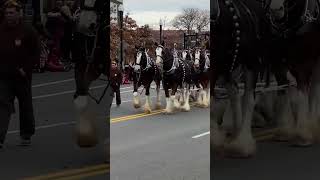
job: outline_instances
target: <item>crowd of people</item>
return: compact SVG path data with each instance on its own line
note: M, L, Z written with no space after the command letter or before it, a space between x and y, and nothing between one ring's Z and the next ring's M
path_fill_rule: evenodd
M40 60L36 65L35 69L39 72L43 72L45 70L56 72L68 71L71 69L72 55L71 51L72 45L73 28L78 16L79 4L74 0L57 0L55 3L55 7L48 12L45 24L39 23L36 26L40 36L41 44L41 56Z

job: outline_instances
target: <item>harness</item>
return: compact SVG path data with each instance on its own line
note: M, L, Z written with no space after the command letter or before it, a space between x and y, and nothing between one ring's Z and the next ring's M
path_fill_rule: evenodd
M286 14L286 18L282 24L276 23L269 9L268 16L273 29L281 36L286 38L287 37L291 35L289 34L302 34L306 32L308 32L309 28L312 23L316 23L319 21L320 9L320 1L318 0L305 0L302 14L293 25L287 24L290 9L296 8L295 7L295 6L291 7L285 6Z
M173 54L174 61L173 59L172 65L170 69L166 71L162 70L164 71L163 73L167 75L172 75L174 74L176 69L181 66L179 65L181 64L183 70L183 74L182 83L185 81L186 75L186 68L183 62L177 55L177 52L175 56L175 54ZM160 57L163 61L163 57L161 55L157 55L157 57ZM161 45L158 46L164 49L165 48ZM176 51L175 48L174 50ZM178 65L175 64L177 63Z
M100 27L101 29L103 24L102 22L98 22L98 17L99 13L97 8L97 1L101 2L103 1L95 0L81 0L80 3L80 9L78 9L78 13L80 10L80 15L77 24L76 33L81 34L82 37L83 35L85 45L86 61L87 61L86 68L84 74L84 81L87 81L87 77L86 74L88 74L89 68L89 67L93 65L94 63L96 52L99 48L101 48L98 44L98 38ZM112 79L111 81L110 77L107 77L107 79L103 79L99 78L99 80L106 81L108 82L106 87L104 89L102 94L99 99L96 98L88 92L88 96L91 98L98 104L101 102L111 84ZM88 47L88 43L89 39L91 39L94 38L93 42L93 46L92 49ZM87 26L89 21L90 24L91 22L90 26ZM101 12L103 13L99 15L101 15L106 12Z
M155 79L156 76L158 71L157 67L150 56L145 52L144 53L146 54L147 59L147 63L145 68L141 70L139 67L140 71L139 73L138 70L135 68L137 83L141 82L140 81L142 72L149 70L150 68L154 68L154 73L155 71L153 79ZM140 63L138 64L137 62L136 65L137 66L141 67ZM143 52L139 52L142 53L143 53Z

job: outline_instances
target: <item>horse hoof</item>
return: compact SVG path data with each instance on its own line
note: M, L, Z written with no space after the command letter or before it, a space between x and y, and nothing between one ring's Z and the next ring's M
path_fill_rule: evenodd
M151 113L151 109L145 108L144 112L147 114L150 114Z
M227 156L233 158L249 158L255 155L256 151L256 143L252 136L246 136L240 135L234 140L224 146L225 150Z
M138 109L139 108L142 106L139 104L134 104L134 108Z
M190 110L190 105L188 106L184 106L181 110L184 112L189 112Z
M210 106L208 104L204 104L200 107L204 108L208 108Z
M164 114L166 115L170 115L173 114L173 111L171 111L165 110Z
M311 137L306 137L306 136L304 137L300 135L301 136L296 136L292 139L291 144L291 146L298 147L309 147L313 145L313 141Z
M160 110L162 108L161 105L162 104L156 104L156 105L155 109L158 110Z

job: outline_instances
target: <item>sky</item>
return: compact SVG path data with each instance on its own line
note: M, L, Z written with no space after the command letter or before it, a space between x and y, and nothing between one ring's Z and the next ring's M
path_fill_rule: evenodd
M175 16L181 13L183 8L196 8L210 10L210 0L123 0L124 6L124 14L129 13L132 18L138 22L136 23L140 26L147 24L152 28L158 29L159 27L160 18L166 19L166 24L164 28L168 29L172 28L170 22Z

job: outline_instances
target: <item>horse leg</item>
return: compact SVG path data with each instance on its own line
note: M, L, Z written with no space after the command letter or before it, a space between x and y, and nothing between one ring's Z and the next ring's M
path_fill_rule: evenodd
M310 94L309 99L310 103L309 107L310 111L310 120L312 121L311 125L312 129L312 131L316 139L316 141L320 141L320 136L319 132L320 128L319 126L320 116L320 59L319 57L317 64L314 69L313 71L313 75L311 85Z
M191 87L190 84L187 84L185 89L184 92L184 100L185 98L184 104L182 108L182 110L186 112L190 111L191 107L190 109L190 105L189 100L191 92L190 91Z
M298 72L296 77L297 81L297 88L295 94L291 97L293 100L296 99L295 108L296 106L296 111L294 111L295 119L295 130L293 136L293 145L304 147L305 146L309 146L313 144L313 139L312 134L310 130L310 121L307 120L307 116L309 112L308 109L309 105L308 98L308 79L306 74L302 72Z
M156 84L156 95L157 93L156 98L156 109L161 109L161 101L160 97L161 99L160 92L160 81L157 81Z
M203 86L202 88L199 82L196 84L197 89L198 87L197 94L197 103L196 101L197 106L201 107L203 104Z
M171 114L173 111L173 105L171 101L169 91L169 87L165 84L167 83L163 82L163 87L165 91L166 101L166 106L165 113L167 114Z
M293 122L292 117L290 117L291 113L290 104L289 93L288 89L284 89L286 90L281 90L277 92L277 99L276 116L274 116L278 119L276 121L278 125L278 130L275 134L274 140L279 141L287 141L289 140L293 130ZM283 85L288 84L287 71L284 69L276 69L274 72L276 80L278 85Z
M180 109L180 105L181 107L180 103L179 103L177 98L176 97L178 85L175 83L173 86L171 94L171 98L170 96L172 102L174 105L174 107L176 110Z
M203 107L206 108L210 107L209 106L208 98L206 97L210 96L208 94L209 90L208 92L208 85L207 81L203 81L202 83L203 91L203 101L202 99L203 103Z
M212 149L214 153L218 153L223 152L223 149L226 138L226 136L225 132L223 132L218 122L222 122L223 121L223 117L226 109L225 101L217 102L215 98L214 97L215 93L214 92L214 88L216 81L217 75L218 74L214 73L212 79L213 77L213 86L212 90L210 94L211 98L211 104L214 104L214 106L211 106L210 111L210 133L211 131L210 144L212 145Z
M94 78L96 78L96 75L93 75L93 69L88 68L88 72L85 73L85 72L87 68L87 64L85 63L77 63L75 68L76 90L77 88L74 98L74 105L76 110L78 114L78 121L76 125L75 130L77 140L77 144L81 147L91 147L95 146L98 142L98 139L96 129L94 125L93 119L95 118L93 112L90 112L89 109L88 95L89 87ZM87 75L88 77L84 76Z
M236 157L249 157L256 153L256 142L254 138L253 137L251 127L253 115L254 106L255 102L254 97L254 92L257 79L257 73L251 70L247 69L245 81L245 91L242 102L242 106L243 108L241 112L242 112L240 117L242 120L241 125L239 131L240 132L236 134L235 140L234 138L230 143L226 145L226 151L229 152L231 156ZM236 103L238 111L240 109L239 104L241 103ZM238 102L239 100L234 101Z
M139 88L138 83L139 82L134 81L133 85L134 84L133 99L133 104L135 109L136 107L136 109L141 107L140 102L138 91L138 86Z
M150 104L151 103L150 98L150 85L148 85L145 87L146 91L145 96L146 94L146 100L144 108L145 113L150 114L151 113L151 109Z

